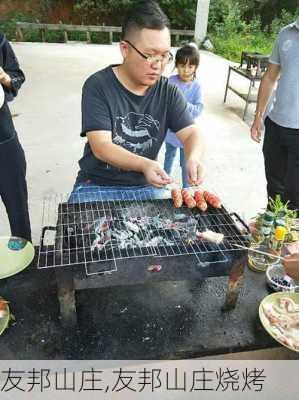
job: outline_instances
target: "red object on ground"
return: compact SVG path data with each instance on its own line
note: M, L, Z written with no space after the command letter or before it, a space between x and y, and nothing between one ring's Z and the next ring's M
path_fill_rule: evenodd
M152 265L148 267L148 271L153 272L160 272L162 268L162 266L160 265Z

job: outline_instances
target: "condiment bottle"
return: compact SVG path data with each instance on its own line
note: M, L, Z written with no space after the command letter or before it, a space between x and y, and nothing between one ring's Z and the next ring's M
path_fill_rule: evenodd
M273 240L272 238L271 245L272 249L276 251L280 251L282 247L287 233L287 229L283 226L277 226L275 230Z

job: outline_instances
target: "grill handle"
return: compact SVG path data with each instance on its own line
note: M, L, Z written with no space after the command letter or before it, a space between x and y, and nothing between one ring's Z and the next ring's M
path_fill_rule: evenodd
M235 217L244 227L247 231L248 234L250 234L250 230L249 227L239 215L235 212L231 213L230 215Z
M47 231L56 231L56 227L52 226L46 226L42 228L42 231L40 243L40 250L43 251L44 247L44 238Z

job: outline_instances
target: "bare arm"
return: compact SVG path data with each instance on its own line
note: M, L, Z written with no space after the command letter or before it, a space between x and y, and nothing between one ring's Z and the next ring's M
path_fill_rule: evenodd
M253 140L259 143L261 139L262 120L268 103L275 86L280 75L280 66L275 64L270 63L266 72L263 77L259 88L257 102L255 119L251 128L251 136Z
M189 179L189 183L193 185L198 185L202 183L204 174L203 167L201 161L205 148L204 141L199 128L197 125L192 125L178 132L177 131L177 136L183 144L186 158L186 165Z
M171 183L171 178L166 173L157 161L151 160L145 157L140 156L133 153L112 142L112 134L108 131L93 131L86 134L92 151L95 157L115 167L129 171L134 171L143 173L148 183L158 187Z

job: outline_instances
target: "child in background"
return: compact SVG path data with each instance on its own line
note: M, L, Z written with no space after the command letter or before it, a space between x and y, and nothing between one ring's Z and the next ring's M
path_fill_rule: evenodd
M202 111L203 107L201 89L200 83L196 79L196 73L200 60L199 52L195 44L190 44L182 47L177 51L175 59L175 64L178 74L170 77L169 81L177 86L181 91L185 97L188 103L188 108L191 114L194 119L198 117ZM170 175L178 147L180 150L180 164L182 171L182 184L184 188L189 187L188 176L187 177L185 158L183 146L181 142L172 131L168 130L165 141L166 143L166 149L164 165L164 170Z

